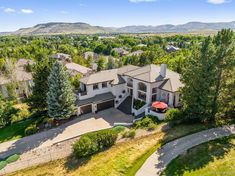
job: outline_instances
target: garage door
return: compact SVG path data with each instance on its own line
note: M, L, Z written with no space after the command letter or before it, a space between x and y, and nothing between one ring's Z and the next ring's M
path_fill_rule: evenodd
M83 114L91 113L92 111L92 105L88 105L80 107L81 116Z
M97 104L97 111L99 111L114 107L114 100L109 100L111 101L108 101Z

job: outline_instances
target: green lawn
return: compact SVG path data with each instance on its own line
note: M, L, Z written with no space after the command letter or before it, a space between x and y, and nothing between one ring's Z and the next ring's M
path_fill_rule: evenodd
M30 119L22 122L19 122L15 123L10 126L5 127L0 129L0 143L12 140L21 138L25 136L24 134L24 130L31 124L36 120Z
M180 125L171 129L166 132L157 132L153 134L135 139L119 143L110 148L110 149L95 155L88 159L81 160L77 160L72 157L66 158L59 160L53 161L45 164L19 171L9 175L16 176L31 176L48 175L65 176L63 175L72 176L105 176L109 175L116 176L134 176L135 174L149 156L158 148L164 143L179 137L192 133L206 129L208 126L200 124L196 124L192 125Z
M181 155L170 163L162 175L170 176L174 175L175 176L200 176L198 175L205 176L234 176L235 174L235 135L219 139L197 146L191 149L185 154Z

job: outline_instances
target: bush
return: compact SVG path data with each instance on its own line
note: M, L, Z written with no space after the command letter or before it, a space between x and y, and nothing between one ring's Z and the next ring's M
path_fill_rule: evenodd
M26 136L31 135L37 133L38 130L36 124L32 124L25 129L25 134Z
M154 122L150 117L146 116L144 118L136 122L134 125L135 128L148 128L150 124L154 124Z
M136 99L135 99L133 104L133 108L136 110L138 110L143 107L146 103L143 101Z
M174 108L169 110L165 113L165 120L169 122L171 121L175 121L182 120L183 119L182 114L182 112L178 109Z
M118 133L119 133L125 130L126 128L123 126L117 126L113 128L114 131Z
M73 145L75 155L79 158L85 157L95 153L98 151L98 147L95 141L91 141L93 140L88 137L88 136L84 136L80 138L79 141L74 144L74 147Z
M17 154L15 154L10 156L5 160L7 163L11 163L16 161L21 157Z
M7 162L5 161L0 161L0 170L4 168L7 164Z
M124 138L134 138L136 134L136 131L132 129L133 130L125 131L122 136Z
M147 128L148 131L152 131L156 129L157 127L157 125L153 123L149 124L149 126Z
M84 135L76 142L75 143L73 147L74 152L77 158L80 158L89 156L105 149L112 146L115 142L117 138L118 134L115 130L111 129L107 129L109 130L103 130L96 132L89 133Z

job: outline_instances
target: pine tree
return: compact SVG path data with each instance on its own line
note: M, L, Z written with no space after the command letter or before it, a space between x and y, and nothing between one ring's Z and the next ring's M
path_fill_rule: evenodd
M185 110L187 111L189 119L199 119L202 121L206 121L210 119L211 107L211 87L214 81L214 76L213 59L215 51L212 42L212 40L209 36L203 43L201 48L197 47L193 49L193 54L191 58L188 58L188 61L186 62L186 66L182 73L182 82L186 85L182 89L182 96Z
M28 104L32 109L36 109L40 111L47 109L47 94L49 89L48 86L48 78L50 74L51 68L51 64L46 61L40 61L42 62L38 62L33 69L33 79L34 85L32 90L32 94L29 98Z
M212 114L213 116L224 117L230 117L230 118L235 115L235 90L234 92L235 86L235 36L233 31L229 29L222 29L214 38L214 42L216 49L215 59L216 71L215 79L214 92L212 106Z
M72 87L69 81L69 75L64 67L61 63L57 62L55 62L52 68L52 70L48 80L49 90L47 97L48 108L48 112L49 116L59 120L62 119L66 119L74 115L75 111L75 105L74 107L75 101L75 95L73 92Z

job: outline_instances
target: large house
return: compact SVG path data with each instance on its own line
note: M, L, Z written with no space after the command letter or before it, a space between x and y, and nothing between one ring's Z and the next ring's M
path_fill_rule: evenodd
M130 108L130 112L135 115L138 115L144 112L147 107L151 105L152 102L158 101L162 101L167 103L171 107L176 107L180 106L180 97L179 88L184 85L180 82L180 75L177 73L167 69L167 65L163 64L159 66L152 64L143 67L139 67L131 65L125 66L121 68L117 69L107 70L95 73L90 75L86 77L81 78L80 83L80 90L78 94L77 104L78 108L77 114L79 115L92 112L95 113L104 109L112 107L118 108L121 106L128 108ZM143 105L137 108L133 105L137 102Z
M2 94L3 98L9 98L11 93L15 94L17 97L21 98L28 97L31 93L31 89L33 85L32 77L32 73L28 70L27 71L27 67L28 65L32 65L35 63L31 60L23 59L19 59L13 66L14 68L12 73L8 75L0 74L0 93ZM11 87L11 85L13 82L15 86ZM13 88L15 89L13 90L9 90Z

